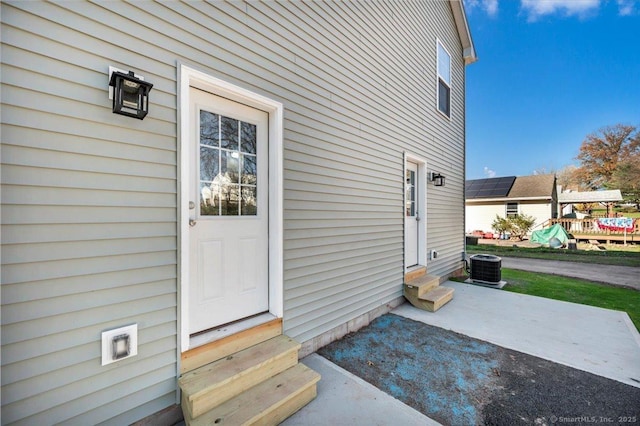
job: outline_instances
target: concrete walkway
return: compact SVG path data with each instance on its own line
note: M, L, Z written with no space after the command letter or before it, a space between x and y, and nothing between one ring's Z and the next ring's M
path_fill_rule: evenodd
M455 298L435 314L416 309L407 303L395 309L392 313L456 332L501 346L595 374L640 388L640 335L627 314L622 312L493 289L462 283L448 282L444 285L455 288Z
M501 267L505 268L537 272L572 277L640 290L640 268L635 267L573 262L536 259L508 257L502 257Z
M296 426L373 425L388 426L405 425L410 426L414 425L427 426L440 424L409 406L408 406L365 381L329 361L325 358L316 354L311 354L300 361L306 365L321 374L322 378L318 385L318 396L309 404L282 423L283 426Z
M417 309L406 303L393 310L394 314L459 333L507 348L538 357L640 388L640 335L626 313L498 290L462 283L448 282L444 285L455 288L455 298L435 314ZM318 355L312 354L301 361L320 373L322 378L318 385L318 397L282 424L287 426L351 424L356 425L428 425L436 422Z

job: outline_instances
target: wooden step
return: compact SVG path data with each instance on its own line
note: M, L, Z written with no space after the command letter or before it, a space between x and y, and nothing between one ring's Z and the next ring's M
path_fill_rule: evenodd
M315 398L317 394L317 383L320 379L320 375L302 364L298 364L259 384L238 396L213 409L205 414L195 419L184 417L188 426L211 425L275 425L280 423L303 407Z
M183 375L179 380L179 384L183 392L183 411L193 419L197 418L201 415L260 383L297 364L298 360L298 351L301 345L287 336L281 335L199 368Z
M427 310L434 312L439 309L453 298L454 290L453 288L439 286L425 295L421 297L428 307Z
M406 286L413 291L413 289L417 290L417 296L420 297L439 286L440 282L440 278L436 276L426 274L420 277L409 282L406 282Z
M416 287L411 288L407 285L404 285L404 295L414 307L432 312L436 311L453 298L454 289L441 286L437 286L422 296L418 296L418 291Z
M418 278L426 274L426 267L424 266L418 266L420 267L415 267L411 269L405 273L405 283L409 282Z
M181 374L186 373L202 366L221 359L252 346L265 341L282 334L282 319L278 318L254 327L239 332L184 352L181 356Z

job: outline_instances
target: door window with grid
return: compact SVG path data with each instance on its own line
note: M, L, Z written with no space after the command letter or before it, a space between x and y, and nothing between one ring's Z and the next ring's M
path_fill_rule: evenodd
M200 110L199 170L200 194L200 216L247 216L256 215L258 210L257 199L258 184L257 179L257 150L256 125L216 114L205 110Z

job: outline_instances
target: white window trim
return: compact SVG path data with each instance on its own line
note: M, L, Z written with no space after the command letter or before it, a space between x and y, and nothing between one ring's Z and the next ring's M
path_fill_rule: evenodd
M184 165L189 158L188 152L190 139L189 116L189 87L195 87L267 112L269 116L269 312L277 318L283 318L284 305L283 264L283 121L284 111L283 104L222 80L178 62L178 123L179 139L178 143L179 187L178 201L179 241L179 265L178 318L179 326L178 347L181 353L189 349L188 301L189 281L189 227L188 223L189 213L189 183L188 168Z
M436 110L444 117L451 122L453 115L453 86L452 63L452 57L450 53L444 44L439 40L441 39L436 38L436 78L435 82L436 100ZM449 116L440 110L439 105L439 82L440 78L439 69L439 47L440 45L449 57L449 68L450 82L444 84L447 84L449 88Z

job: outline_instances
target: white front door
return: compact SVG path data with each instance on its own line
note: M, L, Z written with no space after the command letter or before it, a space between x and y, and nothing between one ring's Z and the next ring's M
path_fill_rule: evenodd
M190 178L189 201L189 333L192 334L269 310L268 229L268 187L268 113L194 88L190 88L190 123L191 129L189 170Z
M419 228L418 223L420 220L418 209L419 204L417 196L419 192L418 183L418 164L407 161L406 166L405 203L405 266L410 267L418 264L418 236Z

